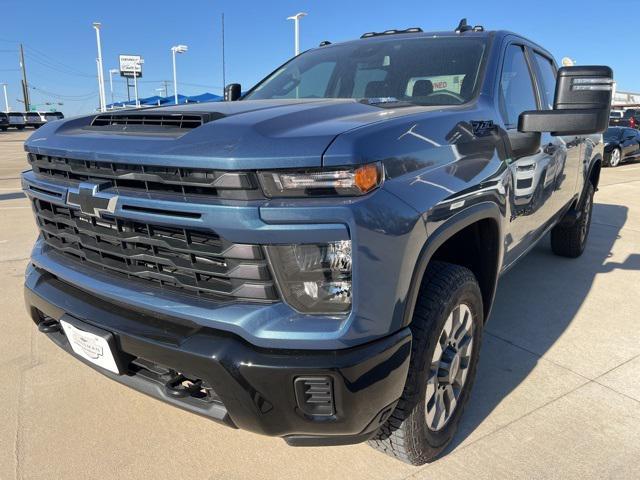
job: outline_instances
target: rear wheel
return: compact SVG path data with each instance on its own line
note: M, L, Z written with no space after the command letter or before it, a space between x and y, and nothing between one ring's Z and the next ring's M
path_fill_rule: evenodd
M420 292L411 326L413 338L409 372L403 394L394 412L369 443L372 447L412 465L420 465L433 460L445 449L455 434L472 386L478 361L483 322L482 296L476 279L471 271L461 266L440 262L434 262L428 267Z
M556 255L573 258L579 257L584 251L589 234L593 207L593 199L595 191L593 184L588 183L579 218L576 222L569 226L556 225L551 231L551 244L552 250Z
M617 148L613 149L610 154L608 163L610 167L615 167L619 165L621 160L621 150Z

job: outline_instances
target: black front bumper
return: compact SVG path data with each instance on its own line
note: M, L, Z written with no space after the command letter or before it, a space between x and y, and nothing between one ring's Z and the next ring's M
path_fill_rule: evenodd
M230 426L272 436L282 437L291 445L330 445L356 443L368 439L389 416L402 392L407 375L411 346L411 334L408 328L386 338L350 349L325 351L259 349L233 335L118 305L89 294L58 279L46 271L29 266L25 286L25 301L32 318L51 340L69 352L71 348L64 334L54 324L62 318L108 331L115 337L115 353L124 368L124 374L117 375L85 362L110 378L156 398ZM295 381L307 378L328 380L331 385L331 410L313 415L305 404L302 391ZM175 396L175 390L166 388L167 380L178 373L203 383L209 393L204 399L201 395Z

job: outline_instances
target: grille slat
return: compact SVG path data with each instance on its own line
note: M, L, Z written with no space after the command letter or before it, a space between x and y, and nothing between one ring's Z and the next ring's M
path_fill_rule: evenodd
M29 153L28 160L36 175L47 178L54 178L72 182L111 182L113 190L118 191L136 190L146 193L154 192L176 194L181 196L194 195L204 195L222 198L251 200L263 197L253 172L235 172L197 168L145 165L145 166L120 162L87 161Z
M141 223L113 217L97 218L88 217L77 210L33 198L32 202L38 224L47 245L60 254L94 267L135 280L153 282L162 288L176 289L203 297L223 301L242 299L273 301L278 298L262 249L258 245L232 244L212 233L201 231Z

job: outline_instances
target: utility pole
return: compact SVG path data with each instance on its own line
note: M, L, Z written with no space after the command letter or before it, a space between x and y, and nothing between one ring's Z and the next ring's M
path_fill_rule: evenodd
M168 85L169 81L165 80L163 82L164 93L164 97L168 97Z
M20 44L20 63L22 74L22 79L23 99L25 107L25 111L30 111L30 102L28 86L24 56L23 46L24 45Z
M221 20L222 47L222 82L223 92L226 85L226 73L225 50L225 28L224 13L222 13Z

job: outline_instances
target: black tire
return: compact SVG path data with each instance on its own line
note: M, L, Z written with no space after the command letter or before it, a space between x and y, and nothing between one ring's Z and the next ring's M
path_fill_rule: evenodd
M16 128L19 130L24 130L25 128L25 126L17 126Z
M580 218L572 225L568 226L556 225L551 231L551 247L554 254L565 257L574 258L581 256L585 249L589 234L592 216L593 203L593 199L595 191L593 184L589 182L586 187L585 197L582 203Z
M369 442L372 447L404 462L414 465L420 465L432 461L445 449L455 434L472 386L476 372L484 320L482 296L476 279L472 272L466 268L448 263L434 261L429 265L422 283L411 326L413 338L409 372L404 391L394 412ZM435 349L449 315L457 306L463 304L467 305L472 315L472 347L465 381L450 417L441 429L434 431L427 425L427 381L431 371L432 359Z

